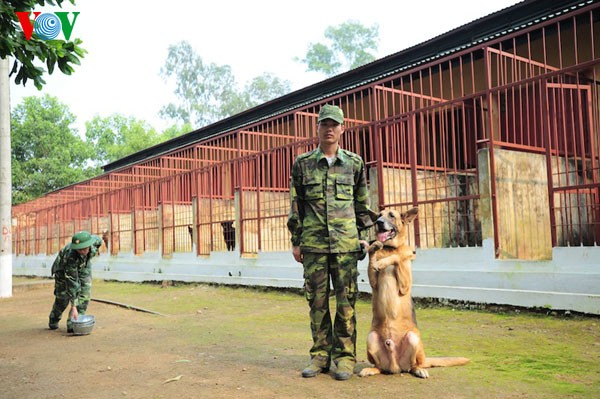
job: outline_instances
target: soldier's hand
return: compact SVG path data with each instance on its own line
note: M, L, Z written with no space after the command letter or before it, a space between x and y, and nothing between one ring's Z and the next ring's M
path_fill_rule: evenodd
M363 260L366 256L369 249L369 244L368 242L364 240L360 240L359 242L361 251L359 252L358 256L358 260Z
M301 250L299 246L294 246L292 251L294 259L298 262L301 263L303 262L303 255Z
M364 250L368 252L369 248L369 246L370 246L368 241L364 240L359 240L360 245L364 248Z
M77 320L78 318L78 311L76 307L74 306L72 306L70 311L69 318L72 320Z

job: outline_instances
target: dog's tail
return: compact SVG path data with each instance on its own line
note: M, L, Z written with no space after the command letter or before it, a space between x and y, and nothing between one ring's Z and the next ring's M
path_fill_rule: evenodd
M470 360L468 358L460 357L427 357L421 367L426 368L435 367L439 367L458 366L467 364Z

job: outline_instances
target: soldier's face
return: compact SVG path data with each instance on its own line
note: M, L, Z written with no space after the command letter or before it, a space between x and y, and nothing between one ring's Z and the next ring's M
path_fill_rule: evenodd
M344 130L344 126L330 119L326 119L318 123L318 132L319 140L320 144L335 144L339 142L340 137Z
M86 247L88 248L79 249L75 250L82 256L86 256L89 253L90 247Z

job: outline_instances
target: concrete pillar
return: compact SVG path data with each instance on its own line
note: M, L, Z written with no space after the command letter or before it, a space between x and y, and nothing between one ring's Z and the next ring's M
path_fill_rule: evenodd
M0 297L12 297L12 219L11 215L12 209L12 186L10 120L9 61L8 57L4 58L0 58L0 229L1 233L0 244Z

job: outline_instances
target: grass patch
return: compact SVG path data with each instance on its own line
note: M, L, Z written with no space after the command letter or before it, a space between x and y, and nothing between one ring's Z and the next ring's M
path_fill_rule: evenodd
M417 317L427 356L463 356L471 359L469 366L432 370L432 378L424 386L418 379L381 376L380 383L395 384L415 390L415 394L436 388L452 397L539 398L596 398L600 389L600 319L596 316L533 311L508 307L488 309L478 307L471 309L451 304L425 304L417 302ZM169 348L193 347L200 360L200 354L209 354L232 364L250 364L266 366L275 362L286 371L300 368L308 359L308 351L311 345L307 302L298 290L289 290L178 283L164 287L159 284L118 282L94 280L93 297L119 302L159 312L165 316L152 316L153 326L170 332ZM366 338L371 322L371 305L369 296L361 295L357 303L358 336L357 353L359 362L366 363ZM364 381L379 381L374 378L356 381L367 392L372 388Z

